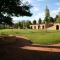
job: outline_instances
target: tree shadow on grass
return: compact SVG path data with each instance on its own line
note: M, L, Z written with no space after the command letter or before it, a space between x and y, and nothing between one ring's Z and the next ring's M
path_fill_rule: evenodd
M17 36L0 36L0 47L1 45L4 46L23 46L32 44L32 42L26 38Z
M19 48L22 46L28 45L32 44L31 41L30 41L26 39L13 36L14 37L4 37L4 39L0 38L0 42L2 42L2 44L0 44L0 60L60 60L60 53L49 52L45 52L39 51L41 52L38 51L26 50ZM5 42L4 40L5 38ZM7 40L7 38L8 38L8 39ZM4 43L3 44L3 42L4 42Z

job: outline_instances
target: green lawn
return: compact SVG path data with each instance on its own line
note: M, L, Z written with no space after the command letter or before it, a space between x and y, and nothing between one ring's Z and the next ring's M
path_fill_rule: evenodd
M60 31L49 31L45 32L47 31L38 30L34 30L24 29L25 30L21 29L0 29L0 35L12 35L25 36L26 37L34 43L41 44L45 44L56 43L60 43Z

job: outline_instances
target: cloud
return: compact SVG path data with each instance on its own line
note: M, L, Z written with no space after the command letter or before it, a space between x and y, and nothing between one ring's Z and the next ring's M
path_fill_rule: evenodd
M29 20L33 21L34 19L38 21L39 18L41 18L43 20L45 16L45 11L44 8L45 8L45 0L24 0L25 3L27 1L29 2L29 4L31 4L33 7L31 8L31 11L33 14L31 17L26 17L24 16L24 17L14 17L14 21ZM57 0L48 0L48 3L49 3L49 8L51 6L52 9L50 9L50 14L52 17L55 17L58 13L60 11L60 2L57 2ZM42 1L44 1L43 3ZM52 1L54 1L54 3ZM42 2L42 3L41 3Z
M43 12L39 12L39 13L30 17L25 17L27 16L21 17L11 17L13 18L13 22L18 22L22 20L28 20L33 21L34 20L38 21L40 17L42 20L43 20L45 16L45 13Z
M58 14L59 11L60 13L60 8L59 6L57 10L52 10L51 12L51 16L54 17Z
M36 12L34 13L39 12L40 9L38 7L33 7L32 10L31 8L32 12Z
M55 4L58 6L60 6L60 3L59 2Z
M40 18L43 20L45 16L45 13L43 12L39 12L39 13L31 17L31 20L34 20L34 18L37 22L39 19Z

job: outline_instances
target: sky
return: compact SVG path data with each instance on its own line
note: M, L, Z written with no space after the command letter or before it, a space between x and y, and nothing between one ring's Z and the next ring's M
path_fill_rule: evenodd
M39 17L40 18L43 20L44 20L45 14L46 4L46 0L26 0L26 1L30 2L28 3L31 4L33 6L30 10L33 15L30 17L25 17L27 16L21 17L13 17L13 22L16 22L24 20L28 20L33 21L34 20L38 21ZM55 17L58 13L60 10L60 0L47 0L47 4L50 11L50 15L51 17ZM25 0L24 0L24 1L25 1Z

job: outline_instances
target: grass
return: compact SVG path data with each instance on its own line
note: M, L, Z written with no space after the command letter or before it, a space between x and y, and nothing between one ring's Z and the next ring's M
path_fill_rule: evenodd
M34 43L39 44L49 44L56 43L60 43L60 31L47 31L47 32L43 30L44 31L40 30L35 30L23 29L25 30L21 29L0 29L0 35L13 35L17 36L15 35L22 36L26 37Z

